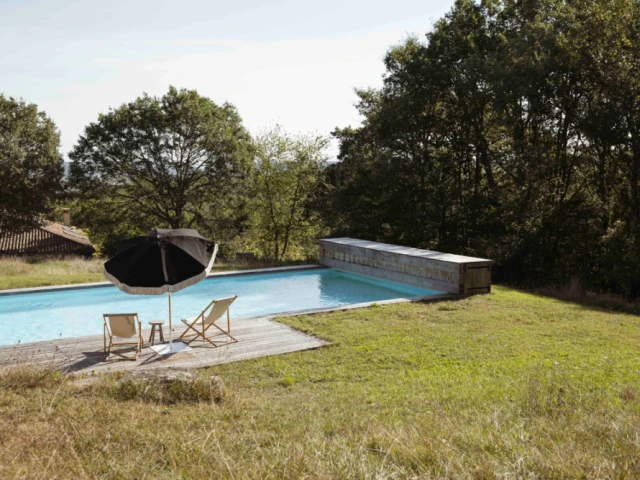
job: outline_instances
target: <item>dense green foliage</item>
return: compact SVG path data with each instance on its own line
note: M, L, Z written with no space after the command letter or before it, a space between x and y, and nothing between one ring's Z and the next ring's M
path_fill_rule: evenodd
M59 151L60 136L54 122L34 105L0 95L0 228L10 230L26 228L37 223L43 215L49 214L52 210L54 196L62 189L62 158Z
M220 107L195 92L171 88L163 98L145 96L99 117L98 122L88 126L70 156L72 160L70 202L73 202L74 222L86 229L101 254L112 254L122 239L142 233L154 227L196 228L203 234L222 242L221 255L229 257L237 250L253 251L262 258L279 261L305 258L316 246L316 240L322 232L318 214L309 209L309 200L316 191L324 163L326 139L312 136L291 136L276 127L253 140L244 129L240 117L233 106L226 104Z
M640 37L640 4L634 0L578 0L570 3L554 0L460 0L423 40L413 37L386 52L383 88L358 91L363 126L336 130L341 162L324 168L325 140L312 136L291 137L277 128L252 140L233 105L218 105L194 91L171 89L162 98L144 96L107 113L88 126L72 152L71 187L65 206L72 205L74 222L85 229L102 254L111 254L122 239L156 227L193 227L222 243L221 253L230 256L237 250L256 252L261 257L276 260L305 258L313 249L318 235L345 235L495 259L494 280L531 285L560 285L577 278L585 288L640 296ZM34 107L2 98L1 184L16 185L0 197L0 214L14 219L45 213L60 181L55 126ZM37 139L40 150L27 147Z
M203 234L218 238L238 221L238 204L243 201L240 187L247 177L251 158L251 139L234 107L230 104L218 105L194 91L172 89L161 98L146 95L100 116L97 122L88 125L71 154L71 185L78 200L79 214L75 216L93 237L98 237L107 252L112 251L118 240L154 227L181 228L198 228Z
M317 206L335 232L407 245L492 258L497 261L496 279L531 284L563 283L575 275L589 288L614 290L636 297L640 292L640 4L633 0L578 1L530 0L522 2L458 0L449 14L439 21L424 43L413 37L386 53L384 84L380 90L360 91L359 109L365 119L362 127L337 130L341 162L327 169L327 184Z
M308 209L309 201L317 188L325 162L327 139L314 136L290 136L277 127L257 137L255 141L255 159L252 177L251 197L249 201L250 220L248 234L251 245L264 257L280 261L289 258L305 257L316 254L317 246L317 239L323 232L320 221L316 213Z

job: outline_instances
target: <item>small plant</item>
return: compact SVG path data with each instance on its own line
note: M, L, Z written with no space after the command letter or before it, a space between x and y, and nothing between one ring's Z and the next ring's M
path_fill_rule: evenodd
M137 400L150 403L164 404L168 405L182 403L218 403L222 401L224 392L223 384L219 377L205 377L200 375L173 378L160 376L152 376L144 378L128 377L106 379L97 389L100 394L122 401L133 401Z
M452 305L448 305L446 304L438 307L438 310L441 311L455 311L459 310L459 308Z
M279 380L278 384L284 387L291 387L296 383L295 379L291 376L287 375Z
M6 368L0 371L0 388L4 388L14 390L20 390L40 388L49 388L58 386L65 380L65 376L59 371L53 368L45 367L44 368L31 365L20 365Z
M633 402L638 398L638 394L636 390L633 386L627 385L621 390L620 395L621 399L627 403L629 403Z

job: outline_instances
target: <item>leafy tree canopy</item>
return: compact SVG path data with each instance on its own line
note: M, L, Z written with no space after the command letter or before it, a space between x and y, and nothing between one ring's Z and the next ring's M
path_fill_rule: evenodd
M249 235L261 256L279 261L287 258L314 255L317 251L317 239L322 231L321 223L314 212L309 209L310 200L317 188L326 159L327 138L311 135L292 136L287 134L278 126L257 137L255 144L255 156L252 173L250 209L250 228Z
M174 228L198 228L205 234L216 235L236 222L241 201L238 196L239 187L247 176L251 158L251 139L234 107L226 103L220 106L195 91L171 87L161 98L146 95L99 116L97 121L88 125L71 153L71 184L79 198L87 200L86 205L93 206L102 199L115 216L145 222L138 228L145 229L156 226ZM100 225L90 221L89 212L85 212L90 233L100 229ZM113 224L113 218L103 224Z
M43 216L52 211L52 200L62 187L63 161L59 151L60 136L54 122L33 104L0 95L0 186L0 229L7 230L21 229L37 224Z
M457 0L451 11L435 25L424 41L413 37L389 50L385 58L386 71L382 89L360 91L359 109L364 118L362 127L337 130L341 162L328 168L317 207L334 232L426 248L492 258L497 261L496 278L527 284L561 284L576 276L589 288L626 292L631 298L640 294L640 28L640 4L635 0L574 1Z

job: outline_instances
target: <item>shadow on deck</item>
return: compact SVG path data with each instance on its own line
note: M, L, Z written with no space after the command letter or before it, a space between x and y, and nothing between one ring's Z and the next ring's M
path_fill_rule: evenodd
M157 355L149 349L148 339L150 330L143 330L145 345L137 361L115 359L107 362L103 350L103 335L97 335L13 345L0 347L0 366L32 364L55 367L66 373L101 373L131 370L165 368L197 368L247 359L317 348L327 344L327 342L265 317L232 320L232 334L239 342L217 347L201 340L194 340L189 343L191 350L164 356ZM174 324L174 339L178 338L184 329ZM165 324L165 339L168 339L168 328ZM133 352L126 352L122 356L131 356Z

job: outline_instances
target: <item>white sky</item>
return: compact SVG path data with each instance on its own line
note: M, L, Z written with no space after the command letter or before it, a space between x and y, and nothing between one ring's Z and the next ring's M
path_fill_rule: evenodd
M0 0L0 93L35 103L54 119L62 135L62 152L66 157L86 124L96 120L99 113L133 100L144 92L160 96L171 86L194 89L218 103L229 101L237 107L248 129L254 134L278 122L291 132L315 132L328 135L334 128L359 124L353 89L381 85L382 59L388 47L413 34L424 35L436 20L452 7L453 1L418 0L290 1L220 1L108 0Z

